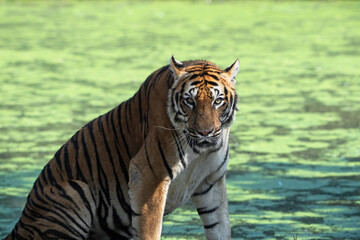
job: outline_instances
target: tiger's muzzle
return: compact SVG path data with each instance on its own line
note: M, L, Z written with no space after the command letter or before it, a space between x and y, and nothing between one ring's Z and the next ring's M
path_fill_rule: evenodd
M221 128L216 130L215 129L209 130L187 129L189 130L186 132L186 136L189 142L198 146L202 148L205 148L210 147L216 145L220 137L221 133Z

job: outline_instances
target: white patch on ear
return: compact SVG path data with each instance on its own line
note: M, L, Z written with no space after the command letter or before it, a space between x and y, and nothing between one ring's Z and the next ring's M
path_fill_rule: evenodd
M183 63L175 59L174 56L172 56L169 61L169 69L170 69L175 80L175 81L177 80L187 72L183 70L185 67Z
M227 79L231 81L231 83L235 84L236 83L236 79L235 79L237 74L239 70L240 64L238 59L236 59L236 61L232 64L227 67L224 71L227 77Z

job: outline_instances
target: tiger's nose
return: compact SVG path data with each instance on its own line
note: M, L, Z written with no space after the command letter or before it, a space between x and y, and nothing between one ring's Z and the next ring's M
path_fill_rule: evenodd
M209 130L207 129L203 130L205 129L200 130L196 129L197 133L198 133L203 136L205 136L203 137L208 136L212 131L213 133L213 129Z

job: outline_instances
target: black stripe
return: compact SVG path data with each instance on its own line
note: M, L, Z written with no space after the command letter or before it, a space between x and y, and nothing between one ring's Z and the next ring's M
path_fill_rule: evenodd
M62 169L62 165L60 157L61 153L62 149L63 151L63 146L56 152L55 157L55 159L60 169L61 171Z
M86 182L85 178L80 167L79 162L79 153L78 140L79 130L71 139L71 141L73 144L75 152L75 161L77 177L76 179L78 179L82 181Z
M35 199L42 203L46 205L48 205L48 201L47 203L39 194L37 190L37 186L35 185L34 184L33 188L35 195Z
M199 196L204 195L210 191L214 185L224 177L226 173L226 170L220 177L211 184L209 184L209 187L203 191L199 192L193 194L192 196Z
M122 140L122 145L125 146L126 153L127 153L129 161L132 158L127 142L125 138L125 136L123 132L121 121L120 122L121 116L120 112L121 110L121 106L123 105L120 105L117 110L117 115L119 123L119 130ZM127 169L124 173L126 177L128 183L129 176L128 178L128 176ZM113 129L117 137L116 131L114 126L114 122L112 120ZM126 169L125 167L123 170L123 172L125 168Z
M66 222L65 218L57 212L48 208L46 208L33 202L33 205L37 208L42 210L46 212L50 212L54 214L64 220L65 221L61 221L51 216L41 215L42 216L37 218L40 218L45 219L48 221L52 222L61 226L71 233L80 237L81 237L81 233L71 226L66 224L65 222ZM34 212L30 210L28 210L31 212Z
M180 114L185 117L188 116L182 113L186 113L184 107L183 103L182 105L181 103L179 106L180 111L181 109ZM179 98L182 99L182 98L183 97ZM186 121L185 119L184 123Z
M21 233L16 233L15 235L15 231L14 229L11 233L11 239L22 240L26 240L35 238L33 237L29 237L31 236L24 237L19 234Z
M189 73L201 71L203 70L203 64L201 63L197 64L194 64L186 69L187 72Z
M119 200L121 206L127 214L128 215L128 219L131 220L131 216L133 215L133 212L130 205L125 201L125 198L121 188L121 184L117 181L116 192L117 190L117 196Z
M107 235L111 239L124 239L124 236L121 235L116 232L112 229L109 228L106 222L107 219L109 215L109 208L105 208L103 205L103 204L100 204L97 210L97 215L99 220L100 227ZM102 198L100 195L100 202L103 203ZM102 216L102 209L104 213L104 216Z
M72 173L71 167L70 166L70 162L68 150L68 144L67 142L64 148L64 163L67 175L69 179L72 179L73 178Z
M57 182L52 173L52 171L49 165L47 165L47 175L49 179L51 184L54 185L57 183Z
M122 191L120 182L118 178L118 175L116 171L113 159L110 159L110 163L111 163L114 176L117 190L116 193L122 208L127 212L129 220L130 218L131 220L131 210L130 206L126 203L123 192ZM111 124L112 128L115 133L115 147L119 162L126 182L129 182L129 178L128 171L122 158L119 148L119 144L117 135L114 123L114 111L116 110L112 110L110 114L111 114ZM117 116L119 121L120 117L121 106L123 105L119 105L117 110L118 112ZM106 137L105 136L103 132L104 141L105 139L105 144L107 145ZM120 129L120 132L122 132L122 129ZM120 126L121 128L121 122L120 124L119 122Z
M83 190L79 184L74 181L68 181L69 185L78 193L82 200L85 206L89 212L91 217L91 223L93 220L94 216L91 208L91 204L90 203L85 195L84 191ZM74 203L75 205L75 202Z
M29 236L24 237L19 234L21 233L15 233L14 229L11 233L11 239L22 240L26 240L35 238L33 237L33 233L31 232L32 236L31 237ZM31 231L30 230L26 229L27 231ZM43 236L42 239L44 239ZM26 228L22 228L24 229Z
M92 165L90 157L88 151L86 143L86 140L84 134L85 130L83 130L82 133L82 146L84 154L84 157L88 167L90 175L92 180L94 180L93 177Z
M191 138L187 133L188 132L184 131L183 132L185 135L186 139L188 143L188 144L194 152L194 153L199 154L201 153L197 150L194 142Z
M116 176L117 175L114 166L113 168L113 172L115 176L116 188L116 191L117 197L119 201L122 208L127 212L129 220L130 218L131 220L131 213L132 215L131 208L127 203L124 196L119 179ZM126 174L125 179L127 182L129 181L128 172L129 171L125 170ZM116 150L118 154L120 154L117 144L116 146Z
M88 128L92 143L95 154L97 167L98 169L97 174L98 172L98 179L100 187L105 195L107 202L110 203L110 193L107 179L107 175L106 175L102 166L101 163L99 155L97 146L93 132L93 128L92 125L93 125L95 121L99 121L99 118L88 124ZM104 178L105 184L105 186L103 182L102 177Z
M149 130L149 120L148 122L149 116L150 111L151 113L150 104L151 100L150 95L151 97L150 93L150 89L153 85L152 83L149 87L149 88L146 95L145 95L147 106L146 104L145 115L144 120L146 128L144 132L144 139L146 139L146 134ZM155 78L153 82L156 82L157 78L156 80Z
M49 196L49 195L45 193L44 195L47 200L55 205L58 205L64 209L68 208L60 202L55 200ZM52 194L56 194L52 191L51 192Z
M34 182L34 186L36 183L38 185L40 190L43 195L44 193L44 189L40 180L41 179L37 179L35 183Z
M234 97L234 104L233 111L239 110L237 108L237 106L238 96L235 92Z
M45 185L48 185L48 183L47 179L45 175L45 170L48 166L47 164L42 171L41 174L41 179L44 181Z
M174 98L175 92L173 88L171 91L171 106L173 111L175 112L175 103Z
M150 74L146 79L143 84L145 89L149 90L149 85L150 83L153 84L151 81L151 80L153 77L155 73L156 72L154 72Z
M58 184L54 186L58 191L58 195L69 201L73 204L74 204L76 208L80 211L81 209L76 203L71 196L70 196L66 193L65 189L64 189L59 185Z
M184 152L182 147L181 142L178 141L178 135L176 131L172 131L174 140L175 140L176 146L177 146L178 154L180 158L180 160L183 166L183 168L186 168L186 164L184 160Z
M132 122L132 114L131 107L129 107L128 110L128 115L130 118L130 122ZM128 100L130 106L131 106L130 103L132 102L133 98L132 98Z
M60 212L73 224L70 225L74 225L76 226L80 229L86 234L87 234L89 229L84 229L78 222L79 219L75 219L66 211L64 209L57 206L54 206L54 209L56 209ZM84 235L83 237L85 237Z
M112 153L109 146L105 132L104 126L103 125L101 117L98 122L98 127L100 132L102 136L103 142L105 146L106 152L109 160L112 166L112 170L115 171L113 159ZM116 175L115 173L115 177L116 179ZM110 193L105 193L108 194Z
M222 122L224 125L227 121L228 122L230 115L232 109L234 105L233 95L231 93L230 96L230 100L228 105L222 114L222 118L223 118Z
M130 105L129 101L127 101L123 104L125 105L124 113L125 111L125 118L124 116L126 128L128 133L130 134L130 130L128 122L128 118L127 118L129 114L126 114L129 110L129 103ZM118 118L119 124L121 124L121 120L119 119Z
M206 84L213 86L217 86L219 85L215 82L209 81L205 81Z
M97 210L97 212L96 216L98 217L98 221L101 229L105 231L107 227L106 223L106 219L108 214L105 207L104 206L104 200L102 195L99 195L99 202ZM104 214L101 213L105 212L104 213ZM103 216L104 215L106 216Z
M152 74L147 78L146 82L148 81L150 82L151 80L151 83L149 87L147 85L145 88L147 91L146 95L149 96L150 94L150 92L152 87L156 82L159 78L161 74L163 74L167 69L168 71L168 66L165 66L163 67L159 70L158 71L155 76L154 74L155 72Z
M132 211L132 216L141 216L141 214L137 213L133 210Z
M219 225L219 222L215 222L215 223L208 225L204 225L205 230L206 229L209 229L215 227L218 223Z
M231 107L232 110L234 102L233 96L231 93L230 98L230 104L229 104Z
M118 139L117 133L114 122L114 118L111 118L111 123L113 131L115 134L116 145L115 143L117 154L119 159L120 166L126 182L129 182L129 179L128 170L123 159L120 151L118 147L119 146L120 146ZM120 116L121 106L123 105L119 105L117 111L117 115L119 127L119 130L123 140L122 145L126 145L125 146L128 152L127 146L124 135L123 134L121 126L121 114ZM128 154L130 154L129 151ZM125 117L126 119L126 116Z
M44 235L37 227L29 225L25 225L20 218L19 222L19 226L20 225L22 229L26 230L31 236L29 239L29 237L25 237L25 240L32 239L34 238L34 232L37 232L39 236L43 239L46 239ZM18 233L17 233L15 238L13 239L17 239L20 238L21 240L22 236L20 237ZM31 228L32 230L32 231L30 230Z
M152 166L150 162L149 155L148 154L146 141L145 140L144 145L145 153L148 164L154 176L155 176L155 173Z
M67 231L74 235L79 236L77 237L82 237L82 236L79 231L78 231L72 227L60 221L53 217L42 217L45 219L50 222L52 222L61 226ZM72 238L68 236L67 240L68 239L79 239L77 238Z
M34 234L35 232L40 233L39 236L41 236L43 240L44 238L42 234L39 229L35 227L30 225L26 225L21 221L19 221L19 223L20 227L28 233L23 236L19 236L19 233L17 233L15 237L13 238L17 240L18 239L23 240L23 239L27 240L30 239L34 239Z
M210 74L208 71L207 76L209 76L217 80L219 80L219 77L216 75ZM214 84L219 85L217 83L213 82Z
M31 207L31 204L29 196L26 201L25 208L26 210L27 207ZM35 187L37 186L32 187L34 188L34 192L38 190L35 190Z
M182 96L185 90L185 86L187 82L185 81L181 86L181 89L180 92Z
M28 205L26 205L23 212L23 215L27 218L34 222L36 221L36 217L40 215L41 214L34 215L35 218L34 218L31 216L27 214L27 212L31 212L31 209L30 211ZM20 218L19 223L21 220Z
M196 145L194 141L190 139L190 144L189 144L192 149L194 152L194 153L199 154L200 154L200 152L197 148L196 150Z
M169 166L166 159L162 149L161 146L159 139L158 141L158 146L163 162L168 172L169 176L171 180L173 179L173 175L172 170Z
M131 234L129 230L129 227L122 223L121 218L120 218L118 213L116 212L115 208L112 208L113 211L112 218L114 225L115 229L120 230L123 232L125 232L127 236L131 236Z
M227 149L223 160L219 167L218 166L217 171L221 169L221 168L225 163L228 157L229 150L229 146L227 146Z
M215 212L218 208L218 206L207 210L205 209L207 208L198 208L197 211L199 215L207 214Z
M219 146L216 148L210 151L209 150L209 154L219 151L223 146L223 141L224 140L220 139L221 142Z
M212 68L208 68L206 72L208 73L206 74L213 74L213 73L217 75L220 75L221 73L222 72L217 69Z
M60 231L53 229L49 229L45 231L44 230L44 234L50 239L54 239L52 238L56 237L56 239L64 239L75 240L76 238L71 237L68 235Z
M172 89L171 88L173 84L173 81L174 79L170 73L170 71L167 71L167 75L164 77L167 79L167 83L168 89Z
M103 127L103 125L100 120L99 123L99 128L101 129L102 135L108 156L111 164L114 176L114 178L116 182L117 190L118 190L122 189L119 187L120 185L117 175L114 163L112 153L109 146ZM129 209L128 205L123 202L125 202L124 199L119 199L120 202L124 210L127 211L129 217L129 219L131 215L131 211ZM121 197L123 197L123 194L120 190L121 194L122 195L119 195L119 191L117 191L117 195ZM115 146L118 153L119 155L119 151L117 145L115 144L117 146ZM109 194L108 192L107 194Z
M80 216L81 212L80 215L77 211L76 212L73 208L72 211L84 225L86 225L87 228L90 229L90 226L86 223L88 222L84 222L86 221L81 217L83 216Z
M180 93L178 92L176 92L174 98L172 99L175 99L176 103L176 105L178 105L180 101Z
M224 125L230 122L233 118L234 113L236 110L237 95L235 93L235 99L233 99L233 95L230 95L230 101L229 106L224 112L222 117L226 118L222 121L223 126Z
M142 133L143 129L143 125L142 127L143 121L142 105L141 95L142 95L141 91L142 93L142 88L141 86L138 92L138 102L139 114L140 130Z

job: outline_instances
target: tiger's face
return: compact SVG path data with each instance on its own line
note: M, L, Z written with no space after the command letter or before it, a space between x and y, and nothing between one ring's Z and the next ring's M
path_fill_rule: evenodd
M172 123L176 129L182 129L188 141L191 145L195 145L199 148L207 148L216 145L221 136L223 129L229 127L236 109L237 97L235 90L235 77L239 68L239 64L238 60L224 70L222 70L212 63L201 61L181 63L172 57L170 60L170 70L172 71L175 81L169 93L168 114Z

